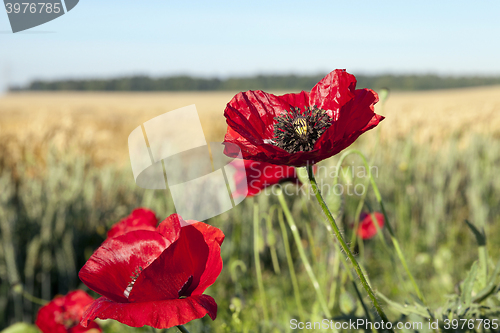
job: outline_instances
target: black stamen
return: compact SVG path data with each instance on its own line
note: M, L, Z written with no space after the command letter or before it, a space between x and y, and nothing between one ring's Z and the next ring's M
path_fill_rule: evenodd
M324 132L328 129L331 124L331 118L327 115L326 111L313 106L314 107L306 107L303 111L298 107L293 108L282 115L274 118L276 121L274 128L274 133L273 142L279 147L290 153L295 153L301 151L312 151L315 143Z

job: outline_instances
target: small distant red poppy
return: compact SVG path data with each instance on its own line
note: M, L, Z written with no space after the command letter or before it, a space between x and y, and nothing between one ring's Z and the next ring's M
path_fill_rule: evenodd
M68 293L67 295L56 297L50 302L39 309L35 323L43 333L81 333L85 332L92 333L102 332L98 324L94 322L90 322L85 328L80 323L81 319L86 307L94 301L94 299L82 290L77 290Z
M239 146L244 159L247 159L281 165L302 166L311 165L338 153L350 145L363 133L377 125L384 117L374 113L374 105L378 100L377 94L369 89L355 89L356 83L355 77L344 70L335 70L327 75L308 92L278 96L258 90L238 93L227 105L224 113L228 126L224 141ZM224 153L231 157L237 157L240 151L232 145L226 145Z
M124 234L131 231L138 230L148 230L155 231L158 221L154 212L150 210L143 208L137 208L128 216L120 221L114 224L108 232L107 235L108 238L112 237L116 237Z
M161 222L155 231L145 230L135 230L113 238L109 238L98 248L79 272L80 279L90 288L104 296L92 303L85 313L81 322L83 326L95 318L112 319L133 327L149 326L161 329L183 324L208 314L214 321L217 313L217 305L213 298L203 294L206 288L213 284L222 270L222 261L220 253L220 246L224 239L224 234L219 229L198 221L185 221L176 213Z
M372 215L366 213L362 213L360 217L360 223L357 232L359 236L363 239L369 239L375 236L377 232L377 228L372 219ZM378 212L375 212L374 214L377 221L380 229L384 226L384 215Z

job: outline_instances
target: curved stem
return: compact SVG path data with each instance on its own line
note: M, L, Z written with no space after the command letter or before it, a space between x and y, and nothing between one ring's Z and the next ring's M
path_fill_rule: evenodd
M313 192L315 195L324 213L329 221L337 239L346 254L351 262L362 284L373 304L376 310L380 316L382 320L387 321L389 320L381 307L373 292L366 279L358 263L351 251L345 242L336 223L323 198L318 188L313 172L312 165L307 167L309 179L311 183Z
M177 328L183 333L189 333L189 331L182 325L178 325Z
M35 304L42 305L42 306L48 303L49 303L49 301L36 297L32 295L23 289L22 292L23 297L24 297L31 302Z
M298 229L295 223L292 215L286 203L281 187L277 187L277 196L291 230L299 252L300 257L303 262L310 279L316 292L319 301L324 313L327 318L332 318L326 302L322 293L318 282L307 257L302 244Z
M356 209L355 215L355 219L352 236L351 239L351 251L354 251L356 244L358 240L358 236L357 232L359 225L359 220L362 208L363 208L368 191L364 191ZM367 187L368 186L368 182L366 182L365 187Z

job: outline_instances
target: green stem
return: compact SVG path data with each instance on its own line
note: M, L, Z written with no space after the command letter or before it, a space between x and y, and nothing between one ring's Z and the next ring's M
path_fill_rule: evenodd
M340 275L340 263L341 265L340 251L335 251L335 256L333 266L333 280L330 289L330 295L328 303L328 307L332 310L336 302L337 282L338 282Z
M235 286L235 293L240 295L241 291L241 284L238 279L237 270L238 266L241 269L242 273L246 273L247 269L246 265L245 264L242 260L235 260L231 262L230 261L229 268L231 279Z
M488 257L487 250L485 245L481 246L478 246L480 270L482 271L482 275L483 283L482 287L486 286L488 277Z
M342 248L347 255L353 266L363 286L371 300L376 310L380 316L383 321L388 321L388 319L375 296L364 275L356 259L347 245L344 240L336 223L323 198L318 188L314 175L312 165L307 167L309 179L311 183L313 192L315 195L324 213L329 221L337 239L341 245Z
M278 211L278 219L282 233L283 241L288 265L295 298L299 315L302 318L304 314L301 300L300 291L297 280L294 268L294 264L292 259L289 242L287 233L286 228L284 222L282 211Z
M333 266L337 268L335 268L333 274L334 276L338 276L340 269L340 262L345 270L349 278L355 286L355 279L350 269L344 261L340 260L340 256L341 250L338 243L334 242L335 251L336 253L336 257L335 261L337 266ZM371 316L369 311L365 304L362 296L356 286L356 293L361 304L365 312L367 320L371 322ZM330 292L330 297L329 308L332 308L334 304L335 292L333 288L336 288L336 282L332 283L332 288ZM325 226L330 234L333 230L330 224L325 221ZM359 243L362 244L362 242Z
M372 187L375 193L377 201L378 201L382 211L388 230L390 234L391 240L398 256L406 272L410 279L416 293L418 297L423 303L426 307L427 305L425 298L411 272L409 268L404 255L400 247L399 242L395 236L395 234L389 222L388 221L388 217L380 194L370 173L370 177L372 181Z
M306 231L308 239L311 257L312 264L315 265L316 265L317 261L315 254L315 246L314 239L311 228L309 224L306 224Z
M334 242L335 252L336 253L335 258L335 262L334 267L333 276L338 277L340 270L340 262L345 270L349 278L353 282L355 282L355 279L350 269L344 261L340 259L340 255L341 251L340 247L338 243ZM328 308L333 309L335 302L335 295L337 286L337 282L335 280L332 284L330 291L330 299L328 303ZM367 308L364 304L364 301L361 295L357 291L357 296L365 311L366 317L368 321L371 321L371 317L370 313ZM323 220L324 224L330 234L333 232L331 225L327 222ZM360 246L364 243L360 242Z
M353 286L358 297L364 310L367 317L367 321L371 322L371 318L370 313L366 305L363 300L363 298L357 286L355 281L352 279L351 279ZM374 328L371 329L373 330L371 331L376 332L376 329Z
M42 299L36 297L24 290L23 286L20 286L21 289L22 287L22 294L26 299L35 304L42 305L42 306L48 303L49 303L49 301Z
M359 219L367 194L368 191L364 191L361 198L359 202L355 213L355 221L353 229L353 231L351 239L351 251L354 251L358 238L357 229L358 231L359 223ZM368 181L365 185L365 187L368 186Z
M259 249L259 236L258 232L259 224L259 208L257 203L254 203L254 217L253 221L254 227L254 253L255 265L260 296L261 298L264 315L264 319L266 326L269 321L267 306L266 296L265 292L262 277L262 272L260 264Z
M384 249L390 256L391 265L393 266L393 272L397 272L397 276L400 281L401 285L404 285L404 279L400 271L399 267L395 264L395 259L392 252L389 247L381 230L375 215L373 212L370 212L370 215L373 222L377 230L377 234L379 238L380 239ZM403 255L401 251L399 255ZM370 206L369 209L371 210Z
M388 218L383 202L381 195L376 184L373 176L370 171L368 163L365 157L359 150L352 149L347 151L342 154L338 163L337 166L342 163L345 158L346 157L351 154L357 154L362 160L370 178L371 185L375 195L376 199L380 206L383 215L385 220L385 225L389 233L394 247L396 251L397 255L401 262L406 272L410 279L414 289L419 299L426 305L426 301L415 280L408 266L405 258L399 244Z
M298 230L291 213L286 203L285 198L280 187L277 187L277 196L282 208L295 240L300 257L303 262L310 279L317 294L318 300L319 301L324 313L327 318L332 318L326 302L320 288L319 284L317 280L304 250Z
M0 246L3 246L4 257L7 269L7 279L14 290L13 301L14 299L14 316L17 322L18 321L22 320L23 314L23 303L20 295L23 289L19 281L20 281L16 262L15 249L11 229L10 221L8 219L7 214L3 209L1 205L8 201L0 197L0 228L2 240ZM0 193L5 197L5 193Z
M391 251L388 244L387 243L382 231L378 223L378 221L374 213L375 212L370 211L370 216L375 227L377 231L376 232L376 233L382 244L385 251L387 251L387 253L391 254ZM393 261L392 258L391 261Z
M273 205L270 209L267 218L267 234L270 251L274 270L276 274L281 274L276 247L276 239L274 234L274 230L272 226L272 221L274 213L274 211L278 209L278 205Z
M189 331L182 325L178 325L177 328L181 331L179 332L185 333L189 333Z
M483 290L480 291L473 297L472 302L476 303L480 303L490 296L493 292L494 293L498 286L497 282L496 284L497 277L500 273L500 260L499 260L496 266L495 270L488 283Z

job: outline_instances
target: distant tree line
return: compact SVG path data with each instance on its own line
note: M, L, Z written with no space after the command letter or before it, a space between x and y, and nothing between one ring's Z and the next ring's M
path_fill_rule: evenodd
M260 75L252 77L237 77L224 79L214 78L199 78L188 76L178 76L155 78L144 76L136 76L107 79L65 80L49 81L37 80L24 87L11 87L10 91L21 91L25 90L34 91L219 91L272 90L288 90L292 91L309 90L326 74L303 76L293 75ZM374 89L387 88L394 90L421 90L444 89L492 85L500 85L500 77L463 76L459 77L431 75L356 75L358 82L357 87Z

